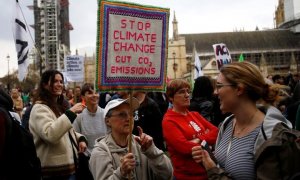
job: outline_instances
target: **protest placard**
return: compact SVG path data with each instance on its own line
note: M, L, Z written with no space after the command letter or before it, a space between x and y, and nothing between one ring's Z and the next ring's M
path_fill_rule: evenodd
M165 88L166 74L166 65L168 42L169 9L149 6L145 6L136 4L112 1L100 1L98 13L98 28L97 51L97 61L96 80L97 86L100 91L137 90L152 90L163 91Z
M231 56L229 51L225 44L224 43L220 43L218 44L214 44L213 47L216 60L216 62L218 70L220 70L220 69L224 64L228 64L232 62Z
M84 58L83 56L71 55L66 55L64 61L64 75L67 82L83 82L84 80Z

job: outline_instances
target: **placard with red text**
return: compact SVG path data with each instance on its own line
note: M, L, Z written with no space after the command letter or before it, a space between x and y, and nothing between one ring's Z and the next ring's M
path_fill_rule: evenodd
M97 53L97 71L96 78L97 86L100 91L122 91L126 90L161 91L165 90L168 40L169 13L169 9L114 1L99 1L98 22Z
M218 70L222 69L221 68L224 64L228 64L232 62L231 56L229 51L227 47L226 48L226 44L222 43L218 43L220 44L214 44L213 47L216 60Z

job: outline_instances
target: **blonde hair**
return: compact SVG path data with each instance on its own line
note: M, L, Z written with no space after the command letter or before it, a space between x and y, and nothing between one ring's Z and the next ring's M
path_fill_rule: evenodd
M224 65L220 70L220 71L228 81L230 83L235 85L242 84L245 86L245 91L247 96L252 100L256 102L257 101L262 99L265 103L274 105L273 104L279 99L279 94L280 90L281 89L276 86L267 84L265 80L258 67L255 65L249 62L243 61L245 62L232 62L234 63Z

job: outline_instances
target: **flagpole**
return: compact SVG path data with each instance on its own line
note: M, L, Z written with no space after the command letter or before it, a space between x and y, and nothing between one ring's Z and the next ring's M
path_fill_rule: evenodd
M10 78L9 75L10 77L9 70L9 65L10 57L8 53L7 58L8 67L7 78L7 89L9 93L10 91Z

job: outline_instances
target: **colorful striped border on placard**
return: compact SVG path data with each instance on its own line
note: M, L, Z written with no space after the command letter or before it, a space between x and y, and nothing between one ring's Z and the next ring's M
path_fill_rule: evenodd
M169 14L169 9L151 6L147 6L131 3L112 1L106 1L100 0L98 9L97 56L96 82L98 90L103 91L122 91L131 90L154 91L164 91L166 81L168 38Z

